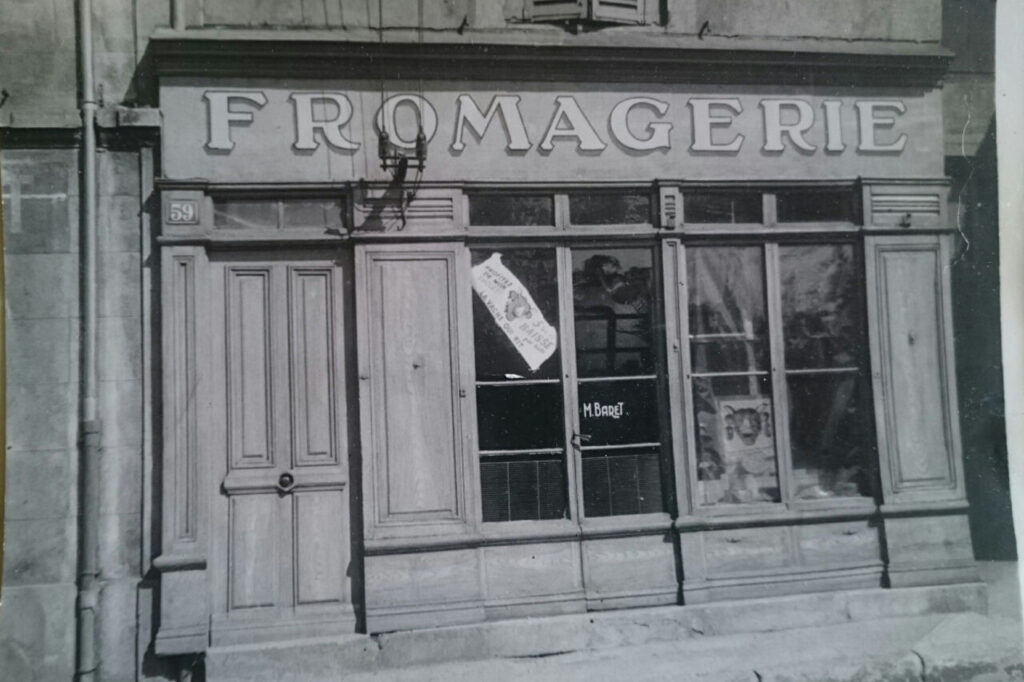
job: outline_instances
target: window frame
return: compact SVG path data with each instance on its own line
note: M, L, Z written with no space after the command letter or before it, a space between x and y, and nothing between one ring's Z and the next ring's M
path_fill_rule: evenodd
M678 278L686 292L688 288L687 249L700 246L759 247L764 259L764 286L768 324L769 364L767 375L771 382L772 415L779 496L779 501L712 505L699 505L697 432L694 413L693 375L690 342L689 300L685 294L678 299L680 363L681 376L680 387L687 480L685 487L689 515L700 517L737 517L807 513L818 517L822 512L863 511L872 510L877 506L880 493L879 478L879 453L875 429L870 364L864 245L861 236L847 229L837 230L825 223L822 229L765 233L759 230L744 234L688 235L678 241ZM853 249L858 280L859 316L863 325L865 346L858 359L862 384L860 403L868 425L865 443L869 445L866 464L870 483L869 495L847 497L837 496L818 499L800 499L795 497L795 480L789 424L790 408L788 391L781 283L779 272L779 249L783 246L849 244Z
M629 234L612 237L585 231L563 231L555 240L549 235L520 232L518 239L496 238L484 233L467 240L467 250L481 249L554 248L557 271L559 315L560 361L559 376L562 388L562 408L568 518L559 519L483 522L482 498L477 514L482 535L487 538L520 537L525 534L558 535L568 533L573 536L590 533L612 532L619 528L667 527L678 513L679 505L675 471L675 434L672 429L670 364L665 336L664 268L660 242L653 233L639 239ZM652 258L652 337L655 355L654 379L658 405L659 429L659 480L662 497L662 511L623 515L587 516L584 509L583 484L583 448L576 444L576 435L581 433L579 410L579 378L576 358L575 309L573 297L573 251L617 247L649 250ZM474 416L476 412L476 389L479 384L475 363L477 336L471 333L472 344L468 351L474 360L471 364ZM479 423L474 424L473 453L477 463L481 461ZM476 474L479 480L479 463Z

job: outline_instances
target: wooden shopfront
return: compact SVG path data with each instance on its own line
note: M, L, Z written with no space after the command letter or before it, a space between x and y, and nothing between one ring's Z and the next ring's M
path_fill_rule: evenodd
M597 81L480 78L384 81L362 78L201 77L181 71L160 76L164 117L159 248L164 429L159 653L200 652L210 645L413 628L513 617L871 587L966 582L974 576L956 412L949 281L954 234L947 215L939 84L932 80L874 85L863 81L713 83L667 78ZM380 152L407 159L382 170Z

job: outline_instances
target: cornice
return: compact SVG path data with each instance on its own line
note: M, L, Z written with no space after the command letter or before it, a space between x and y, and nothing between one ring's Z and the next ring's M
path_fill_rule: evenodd
M621 82L827 86L932 87L940 83L953 55L935 44L862 42L815 40L697 40L687 36L675 37L664 34L631 34L628 41L588 41L552 43L527 34L510 41L507 36L443 41L433 34L429 41L413 42L353 40L342 32L312 31L234 31L219 29L202 29L177 32L165 31L152 35L148 48L158 76L385 79L394 80L499 80L606 83Z

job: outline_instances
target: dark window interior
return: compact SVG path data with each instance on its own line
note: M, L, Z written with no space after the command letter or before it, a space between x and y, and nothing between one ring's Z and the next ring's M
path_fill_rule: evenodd
M853 222L855 214L854 192L845 190L795 190L777 192L777 219L779 223L800 222Z
M554 226L554 200L552 195L533 195L494 193L490 194L473 194L469 196L469 221L471 225L480 226Z
M684 221L688 223L714 223L718 224L753 223L763 223L762 193L754 191L719 191L717 192L684 192L683 198L684 214Z
M633 224L651 222L651 199L649 193L629 192L569 193L570 222L579 225Z

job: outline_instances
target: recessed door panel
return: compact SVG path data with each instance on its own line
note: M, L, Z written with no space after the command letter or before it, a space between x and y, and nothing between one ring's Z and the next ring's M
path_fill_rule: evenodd
M333 315L335 293L333 269L294 268L289 271L289 307L292 345L291 384L294 389L293 405L294 415L293 430L295 462L297 466L338 462L337 431L345 425L335 418L335 404L339 398L336 394L335 385L339 368L333 351L335 332L333 325L338 322Z
M345 563L342 543L331 540L347 534L347 529L342 520L346 514L343 497L338 490L305 492L294 494L294 506L297 561L296 587L298 604L310 604L342 601L344 597Z
M231 498L230 513L230 605L233 610L277 605L279 600L278 577L281 553L278 541L279 502L274 495L239 495Z
M272 462L272 388L270 365L270 270L242 268L227 271L227 335L229 348L228 383L230 400L229 421L229 435L232 467L248 467L269 466Z

